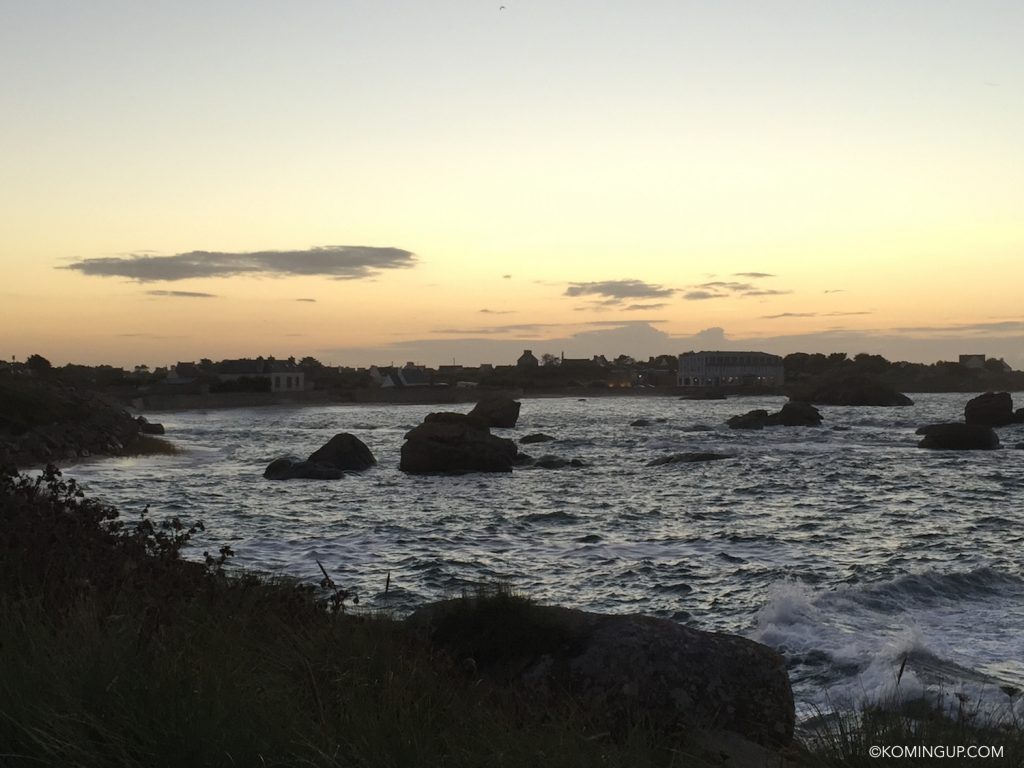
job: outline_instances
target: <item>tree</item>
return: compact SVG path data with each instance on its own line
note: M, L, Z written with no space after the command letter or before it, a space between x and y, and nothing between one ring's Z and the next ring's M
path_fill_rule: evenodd
M550 353L544 353L541 357L541 364L546 367L554 366L559 365L560 359L557 355Z
M49 372L52 368L50 361L44 357L38 354L32 354L27 358L26 363L27 367L34 372L40 374Z

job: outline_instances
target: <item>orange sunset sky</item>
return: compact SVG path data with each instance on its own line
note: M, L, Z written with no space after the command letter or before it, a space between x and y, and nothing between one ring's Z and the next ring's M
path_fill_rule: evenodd
M0 308L0 354L21 359L38 352L54 362L162 365L201 358L307 355L338 364L512 362L520 351L641 356L716 348L867 353L927 362L982 352L1024 369L1024 4L1017 2L738 2L533 0L406 2L96 2L8 3L0 30Z

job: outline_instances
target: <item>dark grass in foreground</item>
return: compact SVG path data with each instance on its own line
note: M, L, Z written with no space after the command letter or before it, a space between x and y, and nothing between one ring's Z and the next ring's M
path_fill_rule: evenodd
M974 743L1006 745L1006 759L982 761L984 765L1021 765L1021 731L991 733L937 721L936 730L914 736L911 720L874 719L870 712L851 730L849 723L817 742L814 755L797 748L786 756L739 748L725 761L728 738L657 731L638 720L610 730L565 697L538 699L512 687L485 681L426 642L404 623L382 616L355 616L328 610L308 585L248 575L226 576L222 569L229 550L207 557L205 565L181 561L178 553L196 531L174 520L156 526L144 515L126 522L112 509L85 498L75 486L51 470L40 477L0 476L0 766L610 766L795 765L880 765L866 751L871 744ZM469 601L480 615L466 614L467 635L480 637L472 651L477 658L502 657L531 640L529 603L501 592ZM488 633L490 615L506 623L500 632ZM949 761L900 761L897 765L955 764Z

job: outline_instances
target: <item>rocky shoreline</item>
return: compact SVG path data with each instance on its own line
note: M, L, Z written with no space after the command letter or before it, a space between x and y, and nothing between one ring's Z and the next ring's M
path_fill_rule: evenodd
M95 456L115 456L139 452L144 441L158 441L152 435L158 426L133 416L122 407L93 392L67 385L57 380L27 379L4 377L0 382L0 466L32 467Z

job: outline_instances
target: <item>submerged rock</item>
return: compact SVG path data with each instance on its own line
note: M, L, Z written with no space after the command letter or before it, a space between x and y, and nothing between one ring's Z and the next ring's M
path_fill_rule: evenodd
M557 438L543 433L534 433L520 438L519 442L522 444L527 444L547 442L553 441Z
M515 427L520 411L521 403L508 397L491 396L479 401L468 415L474 418L488 428L510 428Z
M629 426L634 427L645 427L650 426L651 422L646 419L638 419L631 422Z
M548 454L540 457L532 462L532 466L543 469L560 469L566 467L578 468L587 466L581 459L568 459Z
M647 462L646 466L660 466L669 464L684 463L704 462L724 459L735 458L735 454L723 454L707 452L685 452L681 453L677 453L655 459Z
M752 640L729 634L705 632L669 620L636 615L605 615L558 607L539 606L509 595L490 598L452 600L425 606L406 621L459 659L472 659L478 673L511 688L567 693L612 726L631 714L643 716L659 726L676 728L725 729L764 745L781 745L791 742L795 721L794 700L784 660L777 652Z
M991 450L1000 448L1000 442L998 436L990 426L976 424L956 423L944 423L921 427L915 433L924 437L918 444L920 448L944 450Z
M421 424L407 433L401 451L400 470L411 474L483 472L510 472L519 452L514 441L494 436L472 415L442 412L429 414Z

